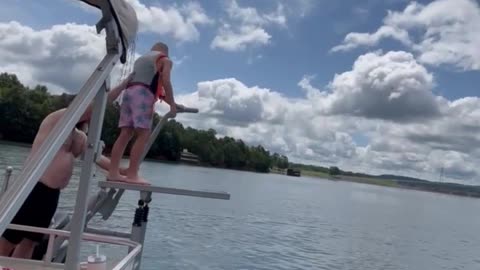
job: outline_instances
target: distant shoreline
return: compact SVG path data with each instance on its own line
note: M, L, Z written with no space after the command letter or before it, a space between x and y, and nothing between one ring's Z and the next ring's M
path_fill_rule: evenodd
M301 171L302 176L305 176L322 180L336 181L340 181L365 184L409 190L423 191L427 192L473 198L480 198L480 186L470 186L458 184L434 182L408 181L396 179L385 179L373 177L362 177L343 175L338 175L332 176L327 173L305 170ZM179 164L207 168L223 169L237 171L250 172L264 174L265 173L248 170L234 169L230 168L213 166L200 162L194 163L180 160L178 161L172 161L160 158L145 158L145 161L169 164ZM9 145L26 148L31 148L32 144L0 140L0 145ZM284 173L273 169L268 173L273 174L278 174L288 176ZM123 158L128 158L128 156L124 156ZM109 156L109 154L104 155Z
M388 188L394 188L427 192L471 198L480 198L480 186L470 186L459 184L435 182L420 182L389 179L384 179L372 177L361 177L342 175L338 175L332 176L327 174L310 171L302 171L302 174L306 176L323 180L334 181L340 181L365 184L387 187Z
M0 145L9 145L22 147L27 148L31 148L32 144L26 143L17 142L2 140L0 140Z
M177 164L193 166L198 167L208 168L223 169L235 171L252 172L254 173L265 174L264 172L260 172L252 170L244 169L226 168L228 167L213 166L200 161L196 162L182 161L184 160L173 161L163 158L159 157L155 158L149 157L145 157L144 161L160 163L167 164ZM0 145L7 145L20 147L25 148L31 148L32 144L4 140L0 140ZM110 153L104 153L105 157L110 157ZM121 158L126 159L130 158L129 157L128 155L125 155Z

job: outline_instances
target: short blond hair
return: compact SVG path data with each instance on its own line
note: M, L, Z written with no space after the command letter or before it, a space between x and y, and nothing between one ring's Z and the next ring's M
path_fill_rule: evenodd
M162 42L158 42L153 45L151 50L154 51L159 51L163 52L168 55L169 49L167 45L164 43Z

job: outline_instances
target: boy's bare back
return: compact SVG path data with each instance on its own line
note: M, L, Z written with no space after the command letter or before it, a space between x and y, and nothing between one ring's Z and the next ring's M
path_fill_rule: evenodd
M39 181L40 181L49 187L55 189L64 189L68 184L73 172L75 158L81 155L85 149L86 145L86 134L75 128L68 137L64 144L63 144ZM66 110L66 108L55 111L50 114L42 121L32 146L31 152L29 157L34 153L35 153L64 114Z

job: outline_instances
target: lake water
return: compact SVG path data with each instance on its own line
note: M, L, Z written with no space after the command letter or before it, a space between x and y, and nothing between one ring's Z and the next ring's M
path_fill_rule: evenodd
M226 191L231 194L231 201L216 200L167 195L155 195L151 204L143 266L144 270L165 269L329 269L355 270L362 269L394 270L480 269L480 259L477 254L480 249L480 200L439 194L309 178L296 178L271 174L261 174L178 165L173 165L145 162L142 166L142 173L156 185L193 189ZM126 192L113 216L106 222L97 217L90 223L96 227L109 228L129 232L139 192ZM8 165L16 166L17 172L30 149L13 146L0 145L0 169ZM78 167L71 183L61 196L60 209L70 211L73 207L79 172ZM92 183L92 193L98 189Z

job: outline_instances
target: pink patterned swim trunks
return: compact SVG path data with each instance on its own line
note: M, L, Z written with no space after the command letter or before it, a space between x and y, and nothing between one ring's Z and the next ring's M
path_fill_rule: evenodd
M134 85L124 90L120 111L119 128L128 127L135 128L150 129L152 123L154 110L155 98L149 89L143 86L139 85Z

